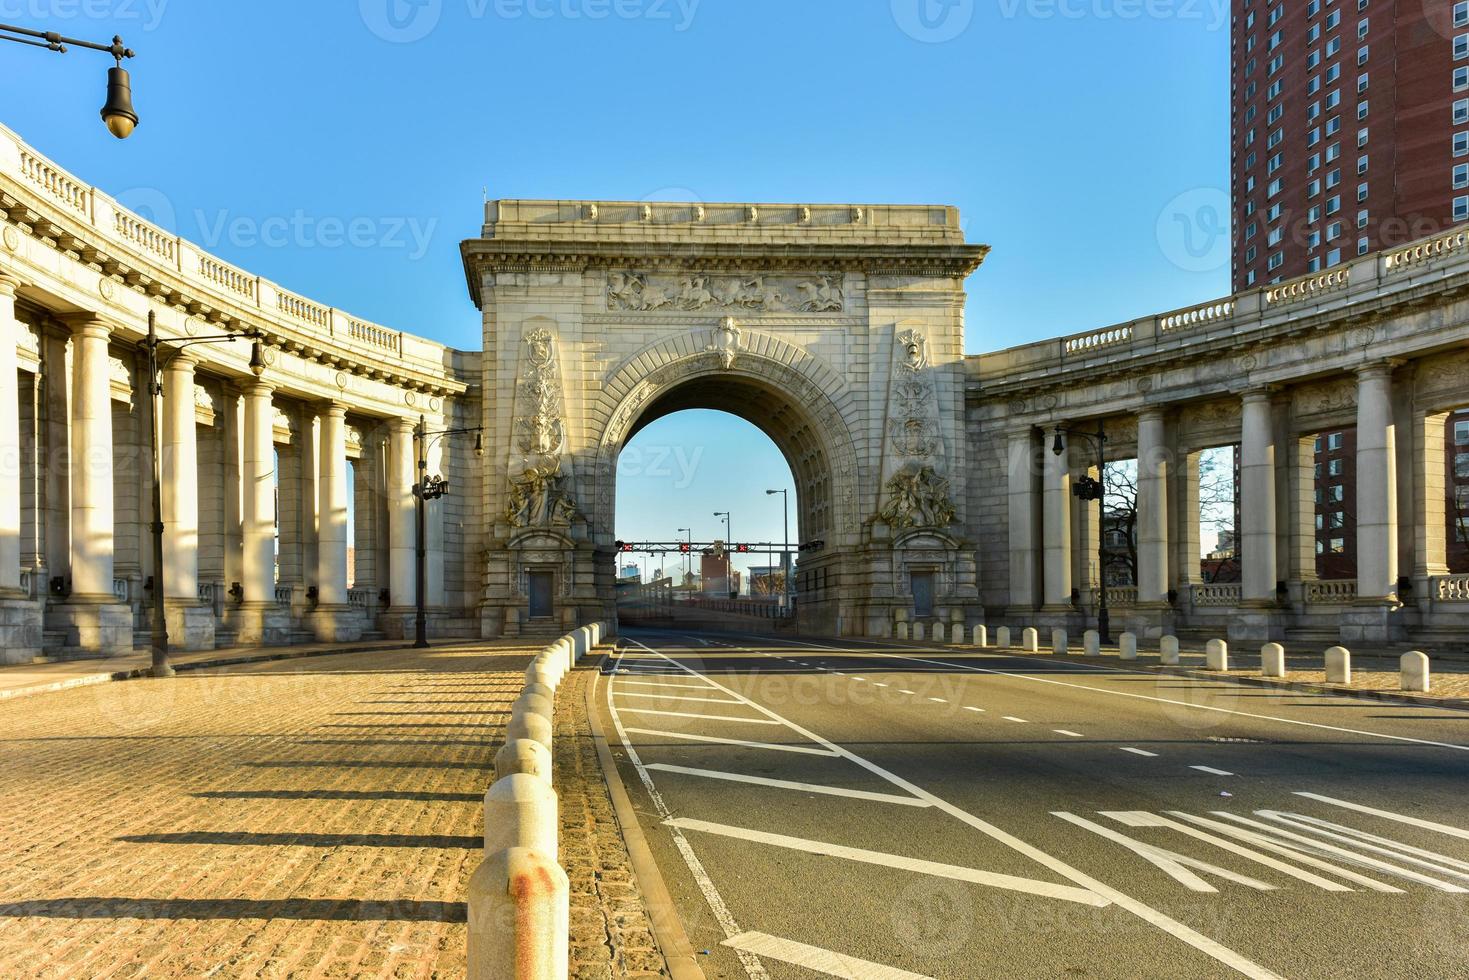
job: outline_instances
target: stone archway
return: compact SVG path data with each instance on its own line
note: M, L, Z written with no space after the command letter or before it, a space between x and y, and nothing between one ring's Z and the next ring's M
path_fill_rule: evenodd
M727 411L757 424L782 451L796 480L798 540L826 542L800 562L802 625L821 632L883 636L914 610L913 575L936 584L934 618L972 620L980 615L972 544L964 539L969 480L964 422L963 281L987 251L965 243L954 209L930 207L785 206L500 201L489 204L484 238L462 244L471 292L484 314L483 396L488 442L482 501L487 543L481 625L488 637L524 627L526 575L555 576L558 626L613 613L616 463L624 444L640 427L664 415L694 407Z

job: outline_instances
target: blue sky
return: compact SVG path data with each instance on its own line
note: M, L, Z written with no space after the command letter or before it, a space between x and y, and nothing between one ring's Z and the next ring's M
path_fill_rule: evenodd
M466 293L457 244L480 229L482 188L503 197L949 203L961 207L968 237L994 250L969 285L967 350L979 352L1083 330L1212 298L1227 292L1228 37L1227 0L342 0L306 3L277 0L13 0L3 19L105 42L117 32L139 53L130 63L141 124L131 140L115 142L98 121L107 57L0 45L0 64L13 80L0 119L62 165L229 261L354 314L466 348L481 346L479 318ZM707 415L686 426L700 445L755 451L760 436ZM699 476L680 494L713 499L719 486ZM749 532L779 532L778 516ZM673 439L652 426L640 438Z

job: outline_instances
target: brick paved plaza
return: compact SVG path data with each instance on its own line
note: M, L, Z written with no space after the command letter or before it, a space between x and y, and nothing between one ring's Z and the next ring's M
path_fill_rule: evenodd
M0 977L421 977L462 975L465 955L465 883L481 855L482 801L506 712L532 648L488 645L484 647L329 656L179 674L175 680L111 683L0 703L5 763L0 769L0 848L6 871L0 886Z

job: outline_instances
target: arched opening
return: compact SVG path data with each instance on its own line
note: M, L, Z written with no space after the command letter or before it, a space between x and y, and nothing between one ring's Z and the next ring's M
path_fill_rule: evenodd
M808 408L768 379L734 369L687 377L651 395L620 437L606 446L615 486L599 529L611 529L624 550L618 550L614 574L624 599L632 586L657 584L671 595L648 595L654 600L731 615L745 615L786 627L813 627L834 616L835 583L828 559L838 544L838 503L834 477L832 437ZM693 543L687 552L678 547L680 541Z

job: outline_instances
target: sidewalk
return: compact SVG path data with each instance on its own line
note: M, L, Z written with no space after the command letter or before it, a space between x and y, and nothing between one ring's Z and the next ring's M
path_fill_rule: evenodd
M145 676L151 667L151 650L137 648L132 654L108 658L95 658L0 666L0 700L51 692L82 686ZM378 640L353 643L322 643L295 645L286 647L239 647L187 653L175 652L170 654L170 662L176 670L183 670L342 653L384 652L411 648L412 641L388 641ZM437 643L434 647L460 645L476 641L455 641L450 643Z

